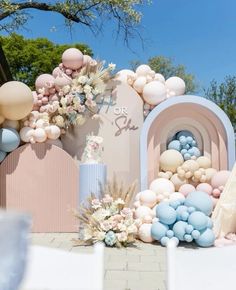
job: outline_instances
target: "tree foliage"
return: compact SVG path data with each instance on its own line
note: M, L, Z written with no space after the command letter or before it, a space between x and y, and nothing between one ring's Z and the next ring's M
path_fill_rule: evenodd
M11 31L19 28L26 23L30 16L29 12L31 8L43 11L55 12L60 14L66 19L66 24L71 25L74 23L78 23L91 29L95 33L100 31L105 21L113 19L117 24L117 32L123 32L126 42L134 32L138 33L138 30L135 29L140 23L143 14L139 11L141 6L148 3L151 3L151 0L79 0L47 1L24 0L24 1L0 0L0 22L1 20L0 30ZM6 19L8 21L2 21Z
M61 58L63 51L70 47L75 47L81 50L84 54L93 55L92 50L88 46L84 44L66 45L61 45L55 44L45 38L27 39L22 36L16 34L12 34L11 36L4 37L0 37L0 43L2 46L11 70L14 79L21 81L33 88L35 80L37 76L43 73L51 73L54 68L61 62Z
M231 121L235 131L236 133L236 76L227 76L223 82L219 84L218 84L216 80L213 80L210 84L209 88L204 90L205 92L205 97L216 103L223 111L227 114Z

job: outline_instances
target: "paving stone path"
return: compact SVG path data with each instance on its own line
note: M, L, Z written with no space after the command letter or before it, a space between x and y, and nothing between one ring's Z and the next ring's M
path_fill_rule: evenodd
M148 244L137 242L134 248L119 249L113 248L105 248L105 290L166 290L165 280L166 260L166 249L157 244ZM92 252L92 247L73 247L72 239L77 237L77 234L59 233L42 233L38 234L32 234L32 242L34 245L38 245L62 249L68 251L84 253L85 252Z

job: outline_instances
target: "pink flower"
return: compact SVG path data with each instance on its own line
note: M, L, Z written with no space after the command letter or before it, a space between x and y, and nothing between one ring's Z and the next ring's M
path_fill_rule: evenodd
M93 210L94 209L96 209L101 208L101 202L97 199L93 199L91 202Z
M117 214L113 216L113 220L117 221L118 222L122 221L123 219L123 217L119 214Z
M113 199L109 194L106 194L103 199L102 198L103 203L110 203L114 200Z
M128 218L133 216L133 211L129 208L125 208L120 212L123 217Z
M122 233L118 233L116 234L119 242L126 242L128 238L128 236L126 232L120 232Z
M101 228L105 231L107 232L108 231L112 229L112 224L108 221L102 221L104 222L100 223Z

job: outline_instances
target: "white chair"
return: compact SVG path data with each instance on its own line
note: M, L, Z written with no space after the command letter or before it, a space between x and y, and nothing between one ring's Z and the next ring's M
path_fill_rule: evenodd
M61 250L37 246L32 246L29 255L29 259L26 273L21 290L103 290L104 266L104 247L101 243L94 246L94 253L78 253L68 252Z
M167 247L167 290L232 290L236 289L235 283L236 267L236 245L227 246L220 248L209 248L205 249L203 248L193 249L180 247L176 248L175 244L170 241Z

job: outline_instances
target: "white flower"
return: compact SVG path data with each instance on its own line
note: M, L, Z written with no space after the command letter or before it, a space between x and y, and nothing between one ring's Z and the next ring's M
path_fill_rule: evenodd
M128 236L126 232L121 232L123 233L117 233L116 235L119 242L126 242L128 238Z
M131 225L127 228L127 233L130 234L136 234L138 231L137 226L133 224Z
M92 89L92 87L90 85L86 84L83 88L84 93L87 94L91 93Z
M110 63L108 66L109 69L114 70L116 68L116 64Z
M97 221L101 221L105 219L106 217L110 216L110 211L102 208L100 208L92 214L93 218L97 220Z
M100 203L99 199L93 199L91 202L93 210L94 209L102 208L101 207L101 201Z
M127 230L127 226L126 228L125 224L121 223L118 223L117 227L119 231L123 231L122 232Z
M81 76L78 78L78 82L82 84L84 84L88 82L88 77L86 76Z
M113 202L117 205L124 205L125 204L124 200L123 200L120 198L119 198Z
M70 87L71 86L67 85L63 87L62 90L64 94L66 94L70 92Z

